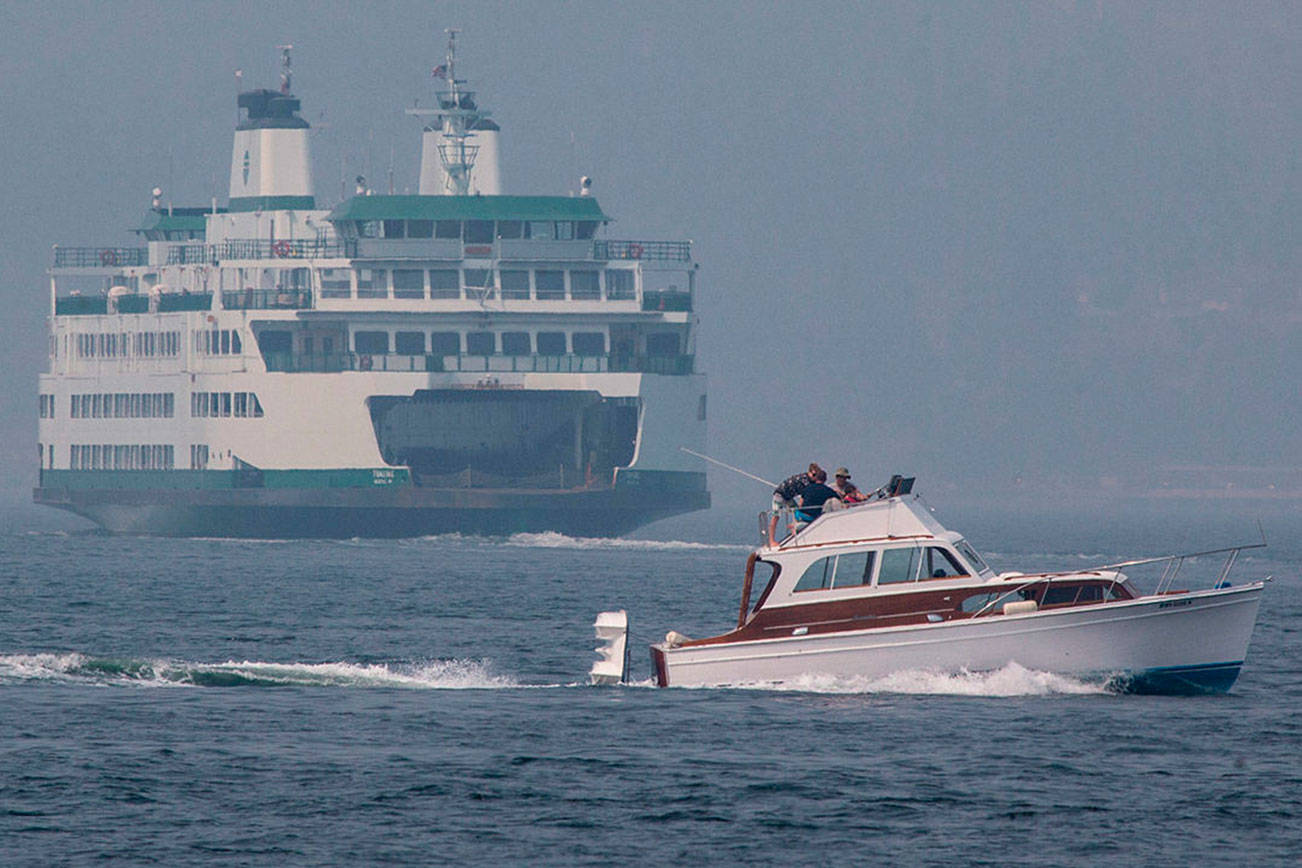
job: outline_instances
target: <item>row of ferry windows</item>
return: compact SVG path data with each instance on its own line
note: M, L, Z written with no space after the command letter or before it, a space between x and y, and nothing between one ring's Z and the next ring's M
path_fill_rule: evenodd
M403 239L403 238L461 240L468 244L492 244L495 239L568 240L590 240L595 236L597 221L443 220L408 220L390 219L371 221L350 221L343 226L345 233L367 238Z
M354 352L371 355L382 355L392 353L399 355L473 355L507 355L522 356L535 354L560 356L570 354L585 356L606 355L606 336L604 332L575 332L567 336L566 332L507 332L473 331L465 334L464 351L460 332L432 332L427 346L424 332L394 332L391 346L389 333L384 331L356 331L354 335Z
M517 300L599 300L603 298L603 272L605 299L633 299L635 295L633 271L622 269L595 270L521 269L386 269L361 268L356 269L321 269L321 296L328 298L352 297L353 280L356 276L356 294L358 298L439 299L491 296Z
M877 585L907 582L918 580L952 578L966 576L969 572L947 551L939 546L888 549L882 552L877 577ZM877 551L858 551L820 558L806 569L795 586L794 591L822 590L835 588L858 587L871 584Z
M247 392L196 392L191 394L191 416L202 418L216 417L259 418L263 416L263 410L255 393Z
M73 444L70 448L70 468L76 470L171 470L174 465L174 446L164 444L91 444L87 445Z
M176 357L180 351L180 331L175 331L157 332L81 333L75 335L75 351L78 358L157 357Z
M239 330L233 329L210 329L208 330L196 330L193 334L194 346L197 353L204 355L239 355L242 351L242 342Z
M70 414L71 418L171 418L174 414L174 393L93 393L71 395Z

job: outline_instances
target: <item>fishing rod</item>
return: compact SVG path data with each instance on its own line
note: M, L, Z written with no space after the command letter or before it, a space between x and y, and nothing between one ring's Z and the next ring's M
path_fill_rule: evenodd
M680 445L679 450L737 473L750 479L764 484L768 486L776 488L776 484L770 481L714 458L687 448Z

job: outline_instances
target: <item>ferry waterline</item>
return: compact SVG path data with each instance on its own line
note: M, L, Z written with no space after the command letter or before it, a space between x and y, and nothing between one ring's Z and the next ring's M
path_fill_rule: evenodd
M404 536L453 532L497 534L548 530L591 536L622 534L648 522L709 506L705 475L680 448L705 445L706 381L696 369L694 301L698 274L689 241L607 239L608 218L584 178L578 196L504 194L499 157L501 129L457 72L452 33L434 109L410 110L423 124L418 195L378 195L359 177L356 196L327 208L315 196L308 129L291 86L289 52L285 48L280 88L240 92L226 205L186 208L167 206L157 188L134 246L56 247L50 272L49 369L39 377L39 478L35 502L73 511L116 533L281 537Z

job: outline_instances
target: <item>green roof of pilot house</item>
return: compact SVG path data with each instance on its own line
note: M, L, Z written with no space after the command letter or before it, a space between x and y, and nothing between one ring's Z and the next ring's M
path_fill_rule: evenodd
M329 216L330 221L365 221L390 219L423 220L548 220L609 221L593 197L532 196L493 195L489 196L415 195L371 195L353 197L336 207Z

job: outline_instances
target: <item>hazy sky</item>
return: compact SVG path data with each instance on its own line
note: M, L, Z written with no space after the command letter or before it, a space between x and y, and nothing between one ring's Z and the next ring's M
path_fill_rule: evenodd
M342 178L364 172L383 191L391 165L398 193L416 187L420 129L402 109L433 94L429 72L443 51L443 27L462 27L459 64L503 127L503 173L508 192L566 194L588 173L617 238L691 238L700 261L698 365L710 375L711 452L772 479L814 460L851 466L866 483L899 469L955 487L1068 481L1093 486L1105 477L1154 479L1171 468L1247 466L1298 478L1302 433L1297 405L1302 356L1299 147L1302 137L1302 5L1295 3L397 3L56 3L0 5L0 155L5 181L0 288L6 305L0 354L9 383L0 393L0 479L9 497L34 484L36 382L45 358L46 275L52 244L125 245L156 184L179 206L225 196L238 67L247 86L276 86L278 42L294 43L295 89L313 126L318 201L336 202ZM716 478L716 491L755 493L730 479Z

